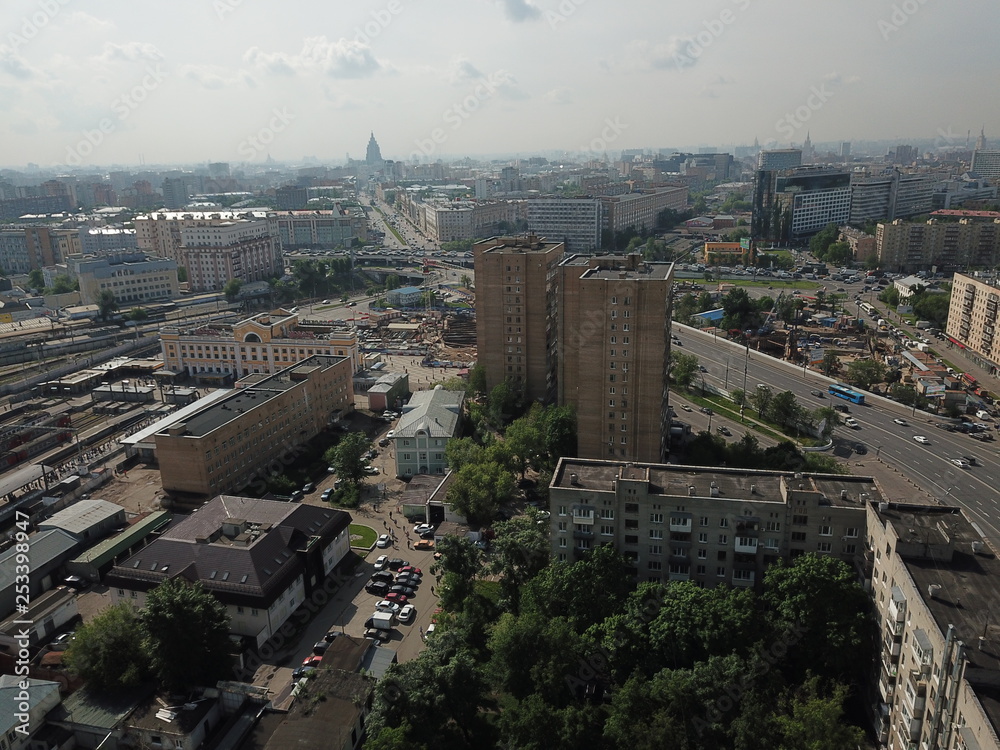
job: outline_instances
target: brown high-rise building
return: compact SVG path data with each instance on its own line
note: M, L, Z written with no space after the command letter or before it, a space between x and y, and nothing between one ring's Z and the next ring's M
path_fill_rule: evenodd
M672 264L645 264L639 256L564 256L563 245L535 237L494 238L475 245L478 355L490 389L506 379L520 380L528 400L573 406L578 419L578 455L587 458L659 462L666 458L669 433L667 367L670 351L670 331Z
M627 256L570 256L560 264L558 320L558 402L575 408L578 425L578 455L586 458L657 462L666 459L669 435L668 384L667 378L670 344L672 264L648 264L635 254Z
M476 292L477 337L479 364L483 366L489 389L508 379L522 382L526 400L551 401L556 397L557 267L563 257L564 245L560 242L547 242L543 238L527 237L495 237L474 245Z

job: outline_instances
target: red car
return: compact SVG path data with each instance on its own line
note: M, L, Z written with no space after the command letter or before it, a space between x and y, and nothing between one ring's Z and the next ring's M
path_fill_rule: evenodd
M391 592L385 595L385 599L392 602L398 603L402 605L408 603L408 597L402 593Z
M322 656L315 655L311 655L305 659L302 663L302 667L317 667L321 664L323 660Z
M399 569L398 573L411 573L422 577L422 572L419 568L412 566L405 566Z

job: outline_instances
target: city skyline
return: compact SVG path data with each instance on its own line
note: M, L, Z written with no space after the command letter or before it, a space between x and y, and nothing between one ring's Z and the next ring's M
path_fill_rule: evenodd
M999 77L991 31L1000 19L1000 6L983 0L969 0L958 14L925 0L828 4L729 0L704 4L636 0L613 6L586 0L442 0L429 9L407 0L378 0L341 7L300 0L274 14L243 0L173 3L167 13L155 6L132 6L126 14L106 0L79 6L70 0L13 0L0 39L0 88L3 92L4 167L77 168L114 164L185 164L221 161L242 164L363 159L368 132L374 131L385 158L410 161L504 153L612 153L627 149L749 143L780 147L812 137L813 142L932 139L940 148L963 148L968 132L1000 133L1000 104L992 97L969 97L968 80L988 91ZM961 47L961 54L929 54Z

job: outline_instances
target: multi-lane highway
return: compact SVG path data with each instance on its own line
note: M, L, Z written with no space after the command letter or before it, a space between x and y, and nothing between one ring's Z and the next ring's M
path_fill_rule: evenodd
M856 431L844 426L837 427L834 437L849 445L860 442L886 462L943 503L962 506L993 544L1000 544L1000 459L996 441L980 442L967 435L936 428L943 420L873 395L866 395L866 406L849 405L851 415L861 425ZM826 395L818 399L810 391L826 392L830 379L752 350L748 354L745 347L675 323L673 329L683 343L679 350L696 356L707 371L702 374L708 383L729 390L744 387L744 367L746 363L746 389L749 393L760 384L769 385L775 392L792 391L803 406L811 409L845 402ZM957 467L950 459L974 456L977 465L966 468ZM930 443L925 445L913 440L917 435L926 437ZM889 498L903 502L907 498Z

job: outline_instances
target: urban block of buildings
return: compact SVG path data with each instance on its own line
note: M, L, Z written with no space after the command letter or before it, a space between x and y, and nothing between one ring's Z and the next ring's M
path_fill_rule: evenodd
M114 565L106 580L114 603L126 601L141 609L149 591L165 580L178 577L187 582L199 584L226 606L232 634L246 637L256 647L263 645L324 582L350 550L350 514L330 508L226 495L219 495L179 522L171 526L144 548Z
M354 330L327 325L309 326L300 325L298 314L278 309L267 313L258 314L232 324L211 324L186 329L170 326L161 329L161 347L165 368L176 373L183 373L205 383L227 383L250 374L271 374L315 355L343 357L349 359L351 374L359 369L357 334Z
M667 368L669 362L672 264L644 264L639 256L564 256L564 245L534 237L490 239L475 246L478 356L490 388L508 379L520 382L527 400L573 406L578 418L578 454L594 458L616 456L633 460L663 460L669 439Z
M911 748L939 748L943 750L997 750L1000 725L1000 626L996 621L997 593L1000 588L1000 563L979 532L959 508L870 502L867 506L866 574L877 613L878 649L873 692L875 730L881 746L896 750Z
M121 305L144 303L175 298L180 294L176 261L170 259L149 257L142 253L99 256L71 256L65 266L67 276L78 281L81 304L86 305L96 304L102 292L111 292Z
M995 336L1000 316L1000 289L994 280L977 279L969 275L956 273L953 278L948 318L945 331L949 338L961 346L985 369L996 376L1000 370L1000 336Z
M314 438L353 409L352 366L350 358L314 355L273 375L251 375L238 382L237 388L222 398L215 398L201 408L192 411L155 434L156 455L164 491L185 498L197 498L238 491L257 480L263 489L268 470L282 467L281 457L295 455L299 447Z
M449 440L457 436L464 399L464 392L443 390L440 385L430 390L415 392L403 409L393 436L397 478L408 478L420 474L442 474L446 471L445 448Z
M881 268L904 273L930 269L933 265L948 270L976 267L994 267L1000 264L1000 219L988 217L966 217L955 220L930 219L925 222L906 222L899 220L878 224L876 230L876 250Z
M865 548L866 504L884 499L875 479L868 477L812 474L561 458L550 483L552 555L561 560L576 561L597 545L610 544L630 561L632 575L642 582L692 581L710 587L721 584L746 587L758 587L768 566L780 559L790 559L809 553L834 556L852 565Z

